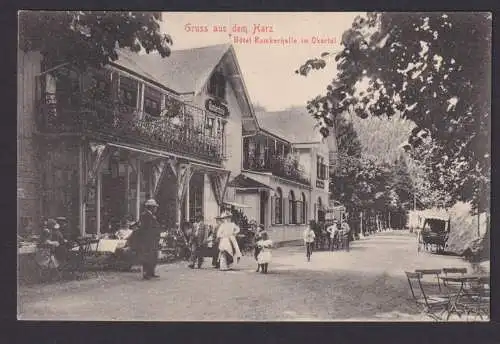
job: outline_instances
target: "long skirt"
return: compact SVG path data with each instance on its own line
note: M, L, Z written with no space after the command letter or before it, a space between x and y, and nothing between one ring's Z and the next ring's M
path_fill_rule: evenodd
M234 261L233 256L229 254L229 253L225 251L221 251L219 254L219 258L220 270L229 270L231 267Z

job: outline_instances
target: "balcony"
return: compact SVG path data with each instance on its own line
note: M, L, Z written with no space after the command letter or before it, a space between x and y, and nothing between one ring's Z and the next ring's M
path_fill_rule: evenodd
M290 155L288 157L276 156L268 156L263 158L250 154L246 154L244 162L244 169L261 172L271 172L273 175L303 184L308 185L310 184L310 180L306 177L304 175L297 159L296 159Z
M111 142L116 142L147 145L148 147L203 160L218 164L224 159L224 139L223 134L213 135L207 132L205 111L173 99L169 100L169 105L166 117L154 116L138 112L136 108L114 102L110 100L91 101L77 98L76 101L58 104L55 95L46 93L40 102L41 119L39 126L43 133L72 133L101 138Z

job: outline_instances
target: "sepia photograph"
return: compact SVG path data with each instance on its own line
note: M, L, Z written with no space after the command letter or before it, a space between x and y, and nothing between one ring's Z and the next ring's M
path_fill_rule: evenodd
M164 12L19 10L18 15L17 81L17 320L60 321L342 322L490 322L490 238L492 14L487 12Z

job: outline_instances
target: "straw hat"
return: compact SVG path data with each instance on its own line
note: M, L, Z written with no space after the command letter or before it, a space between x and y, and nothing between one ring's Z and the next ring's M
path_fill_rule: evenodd
M145 206L153 206L157 207L159 206L157 202L155 201L157 200L151 199L150 199L145 202Z
M59 229L60 226L59 225L54 219L49 219L47 222L47 227L50 229Z
M219 216L217 217L221 219L225 218L232 217L232 214L230 212L226 211L225 211Z

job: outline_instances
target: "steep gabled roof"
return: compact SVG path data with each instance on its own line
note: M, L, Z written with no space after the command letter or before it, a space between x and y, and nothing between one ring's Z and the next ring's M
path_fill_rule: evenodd
M172 50L170 57L162 58L158 53L142 54L137 54L125 49L119 49L119 59L113 63L132 71L169 88L180 94L196 92L200 89L231 46L230 44L219 44L210 46L181 50Z
M292 143L308 143L321 142L322 138L318 128L315 127L317 123L315 119L309 114L305 108L292 108L287 110L270 112L256 112L256 117L258 121L259 127L271 133Z

